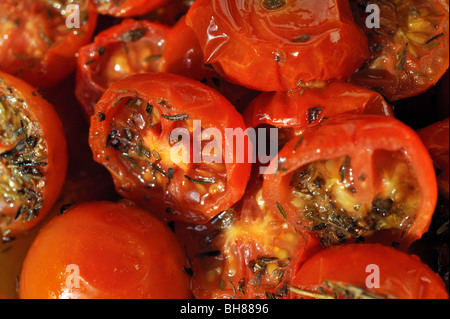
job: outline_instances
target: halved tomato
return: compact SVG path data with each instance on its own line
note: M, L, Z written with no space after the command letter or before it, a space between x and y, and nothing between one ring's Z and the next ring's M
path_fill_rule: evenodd
M449 67L449 0L434 0L430 1L414 0L401 1L395 0L352 0L353 9L355 20L368 36L371 58L349 79L353 83L364 86L378 91L391 101L419 95L435 85ZM368 27L367 21L374 22L366 11L367 5L375 5L379 10L379 16L374 18L379 20L379 27Z
M89 118L93 113L95 105L109 86L116 81L130 75L138 73L156 72L160 70L160 61L169 27L164 26L156 22L151 22L143 20L126 19L119 24L105 30L95 36L94 42L81 48L79 52L75 92L78 100Z
M35 87L45 88L54 85L75 70L76 64L76 55L80 47L90 42L96 27L97 14L91 0L67 0L63 1L49 0L2 0L0 4L0 70L11 74L23 79Z
M203 51L205 62L211 64L229 80L255 90L266 91L286 91L298 88L301 85L337 79L341 80L349 78L363 62L370 57L365 35L354 22L349 2L344 0L289 1L279 0L271 1L251 0L247 1L225 0L197 0L187 12L187 23L196 33Z
M294 227L288 225L283 215L277 210L271 210L267 208L262 197L262 177L255 175L242 200L230 209L218 215L205 225L176 225L175 230L179 237L184 239L192 270L192 291L195 298L202 299L220 298L251 299L257 298L274 299L286 298L289 294L288 285L295 270L295 266L305 260L312 254L322 248L319 242L313 239L310 235L297 232Z
M263 196L269 206L284 211L291 225L314 234L327 246L358 240L372 241L399 245L400 249L405 249L428 230L437 200L437 184L432 160L418 135L410 128L396 119L374 115L343 115L328 120L317 126L308 128L301 136L288 142L273 161L268 169L268 174L264 175Z
M393 248L378 244L345 244L328 248L317 253L305 262L298 270L292 280L290 290L291 298L326 299L405 299L449 299L448 294L441 278L435 273L415 255L409 255Z
M68 162L66 140L63 126L52 105L39 96L39 92L23 81L8 74L0 72L0 212L0 229L4 238L12 237L38 224L59 197L64 181Z
M118 192L126 198L141 204L163 217L195 222L205 222L220 212L229 208L243 196L250 175L251 163L248 158L251 154L251 141L246 135L242 117L228 101L216 91L197 81L176 75L165 73L150 73L133 75L114 83L105 93L95 108L95 115L91 118L90 143L96 161L103 165L111 172ZM239 148L241 142L245 147Z

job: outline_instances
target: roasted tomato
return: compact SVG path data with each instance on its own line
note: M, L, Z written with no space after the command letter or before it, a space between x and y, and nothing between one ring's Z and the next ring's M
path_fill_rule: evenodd
M138 73L156 72L159 71L160 60L169 28L158 23L150 22L143 20L126 19L121 24L111 27L95 36L94 42L81 48L79 52L77 74L77 79L75 91L77 98L82 105L86 114L89 116L93 115L95 105L109 86L116 81L130 75Z
M90 202L73 206L54 218L42 228L27 253L20 278L20 298L27 299L59 298L82 299L119 299L123 298L132 299L141 298L174 299L190 297L189 278L184 269L186 265L186 256L171 230L151 213L128 202Z
M266 208L262 196L262 176L256 176L240 202L230 209L223 212L206 224L198 225L193 224L186 226L176 225L175 232L184 239L191 264L192 276L192 291L195 298L202 299L216 298L221 299L233 298L240 299L269 298L286 298L288 293L288 286L294 266L321 248L320 243L307 234L298 233L293 227L288 225L283 215L277 210L273 211Z
M229 208L243 196L249 177L251 166L248 148L238 149L238 143L251 146L251 142L246 136L238 137L245 129L242 117L227 100L214 90L197 81L176 75L164 73L134 75L114 83L106 92L95 108L95 115L91 118L90 143L95 160L105 166L112 174L118 192L126 198L142 204L156 213L163 213L164 217L196 222L206 221L222 211ZM228 137L230 129L236 134L236 144Z
M298 270L292 280L290 290L292 298L335 299L349 298L354 299L448 299L449 297L441 278L435 273L415 255L409 255L394 248L378 244L346 244L328 248L317 253L305 262Z
M438 184L441 194L448 198L449 196L449 118L446 119L419 130L418 133L429 152L436 168L440 171L438 174Z
M0 213L0 229L4 237L13 236L36 225L50 209L57 199L63 185L68 162L65 136L62 124L52 105L38 95L37 91L23 81L8 74L0 72Z
M166 4L170 0L123 0L119 1L115 0L92 0L96 8L97 12L103 15L108 15L116 17L127 17L140 16L152 11Z
M42 88L52 86L75 70L76 64L76 54L80 47L90 42L96 26L97 14L91 2L87 0L66 1L42 0L2 0L0 4L0 70L14 75L23 79L34 86Z
M346 241L364 240L390 244L400 244L400 249L405 249L428 229L437 200L437 185L432 160L417 134L410 128L396 119L373 115L346 115L327 120L320 125L305 130L303 135L288 142L268 168L269 173L264 176L263 196L269 206L283 210L291 224L317 235L326 246L342 243Z
M303 130L310 126L318 125L323 120L345 113L368 114L375 114L387 116L393 116L393 112L391 107L380 94L367 89L343 82L333 82L322 88L305 88L288 92L269 92L263 93L253 100L244 113L244 119L248 127L255 127L267 125L276 127L280 129L278 133L281 147L286 142L297 135L301 134Z
M211 66L204 63L203 53L195 33L186 23L186 19L184 15L168 34L161 61L161 71L185 76L199 81L217 90L225 97L241 112L246 108L253 98L255 98L259 92L252 90L246 88L226 80L215 70Z
M350 78L351 82L377 90L388 99L392 101L418 95L436 84L449 67L449 7L448 0L433 0L429 1L415 0L402 1L396 0L351 0L356 21L368 36L371 53L371 58ZM366 11L367 5L376 5L379 9L379 26L372 27L373 20ZM366 26L369 19L371 27Z
M286 91L295 89L302 84L333 79L347 79L370 56L365 35L354 22L348 1L341 0L299 1L270 0L265 1L207 0L197 0L187 13L187 24L195 30L204 54L205 62L214 65L227 79L256 90L265 91Z

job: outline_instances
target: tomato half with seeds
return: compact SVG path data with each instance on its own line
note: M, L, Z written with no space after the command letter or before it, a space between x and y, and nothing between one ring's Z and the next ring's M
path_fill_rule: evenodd
M106 0L92 0L95 6L98 13L104 15L108 15L116 17L129 17L140 16L155 10L164 5L169 1L167 0Z
M185 299L190 297L189 278L185 272L186 256L177 239L168 227L148 211L128 202L100 202L94 201L73 206L54 218L42 228L32 244L25 259L20 279L20 298L25 299L176 299Z
M253 98L255 98L259 92L251 90L226 80L210 65L205 64L202 50L195 33L186 23L186 18L184 15L171 30L168 34L161 61L161 71L185 76L199 81L217 90L224 96L241 112L246 108Z
M277 211L267 209L262 198L262 179L260 175L254 177L243 198L238 204L218 215L205 225L190 224L186 226L176 225L175 230L185 241L193 275L192 280L192 292L196 299L252 299L256 298L273 299L287 298L289 292L288 287L294 267L298 263L304 260L318 250L322 248L320 243L307 234L297 232L294 227L288 225L284 217Z
M291 282L291 298L326 299L407 299L449 299L443 280L416 256L407 254L394 248L378 244L345 244L328 248L315 254L300 267Z
M291 224L302 230L313 233L327 246L359 240L363 240L398 245L403 250L427 231L437 202L437 185L432 160L418 135L410 128L396 119L377 115L343 115L328 120L317 126L309 128L299 137L288 142L273 161L268 169L270 174L264 176L263 196L270 206L284 211Z
M278 0L274 1L258 0L245 1L227 0L201 0L195 2L187 13L187 24L195 30L204 54L205 63L211 64L229 80L258 91L286 91L298 88L298 84L337 79L347 79L370 56L365 35L354 22L348 1L336 0L302 1L290 1Z
M355 20L368 36L371 58L351 77L350 82L377 90L388 99L393 101L418 95L424 92L436 84L449 67L449 5L448 0L435 0L431 1L411 0L405 1L387 0L352 0L353 9ZM367 21L374 22L366 11L367 5L376 5L379 9L379 26L371 28L367 27Z
M36 90L23 81L8 74L0 72L0 213L0 227L3 237L12 237L38 224L58 198L64 183L68 160L65 135L62 124L52 105L38 95Z
M76 55L80 47L90 42L96 26L97 14L91 2L87 0L66 1L22 0L5 0L0 3L0 70L21 78L35 87L45 88L54 85L75 70L76 64Z
M126 198L141 204L164 217L194 222L205 222L222 211L229 208L243 196L250 174L251 163L247 146L252 146L249 138L241 134L245 129L242 117L228 101L216 91L197 81L176 75L164 73L134 75L114 83L105 93L95 108L95 115L91 118L90 143L96 161L102 164L111 172L118 192ZM230 135L230 130L236 133L236 139ZM242 149L238 148L239 142L246 146Z
M371 90L344 82L332 82L321 88L307 88L286 92L268 92L262 93L254 99L244 113L244 119L248 127L255 127L269 125L280 129L278 133L280 141L282 145L289 140L294 137L301 134L304 129L311 126L317 125L323 120L343 113L368 114L374 114L392 117L393 112L391 107L380 94Z
M418 133L424 143L425 146L428 150L436 168L439 170L438 175L438 184L440 192L448 198L449 196L449 117L444 120L437 122L419 130Z
M169 28L156 22L151 22L143 20L126 19L119 24L109 28L95 36L94 42L81 48L79 52L75 92L78 100L83 107L86 115L90 116L93 114L95 105L109 86L116 81L130 75L138 73L157 72L160 68L160 61Z

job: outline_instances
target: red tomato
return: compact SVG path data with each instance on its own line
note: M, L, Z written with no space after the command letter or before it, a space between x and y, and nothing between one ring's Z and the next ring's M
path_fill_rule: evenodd
M186 256L170 229L152 214L127 202L90 202L70 207L61 215L54 218L42 228L29 250L25 260L20 278L20 295L22 299L66 298L75 299L135 299L139 298L166 299L190 298L189 277L184 271Z
M343 113L370 114L375 114L393 117L393 112L391 107L380 94L370 90L343 82L333 82L322 88L308 88L287 92L281 92L263 93L253 100L244 113L244 119L248 127L257 127L263 125L268 125L280 128L279 137L281 144L292 138L296 135L300 135L305 128L319 124L324 120Z
M444 196L448 198L449 196L449 117L444 120L437 122L429 126L419 130L418 133L429 152L436 168L440 171L438 177L438 181L439 189Z
M196 299L207 299L216 298L223 299L286 298L288 293L288 286L294 266L321 248L320 244L309 235L300 233L287 224L283 216L276 210L267 209L262 198L262 177L254 177L241 202L232 208L218 215L207 224L201 225L176 226L176 230L187 245L187 250L193 273L192 282L192 292Z
M97 12L103 15L110 15L116 17L130 17L143 15L162 6L168 2L168 0L123 0L119 1L111 0L93 0L93 2L96 7Z
M236 203L243 196L250 174L251 164L248 160L248 148L240 150L227 144L225 129L229 128L235 131L246 131L242 117L227 100L214 90L194 80L167 73L155 73L134 75L114 83L106 92L95 108L95 116L91 118L90 143L96 161L105 166L111 172L118 192L127 199L140 203L165 218L171 218L194 222L204 222ZM244 136L241 142L246 144L248 139ZM215 136L206 136L209 132Z
M277 1L196 0L188 12L186 23L195 30L203 51L206 64L212 64L229 80L253 89L263 91L286 91L298 88L302 84L318 81L325 81L333 79L347 79L369 56L366 37L354 22L348 1L340 0L300 1Z
M29 229L38 223L52 207L59 195L64 182L68 160L65 135L62 124L52 105L38 95L37 91L25 82L8 74L0 72L0 212L0 229L4 237L9 237Z
M34 86L43 88L52 86L70 74L76 68L76 54L80 47L90 42L96 26L97 15L91 2L86 0L66 1L22 0L3 0L0 4L0 40L0 70L22 78ZM78 5L79 10L68 10L68 5ZM75 28L70 28L67 23L73 24ZM79 29L75 26L78 21L80 25Z
M400 1L388 0L351 0L354 10L355 20L368 36L371 53L371 58L351 77L350 81L376 90L392 101L418 95L424 92L436 84L449 67L449 7L448 0L433 0L429 1L415 0ZM366 6L376 4L379 9L380 27L367 28L368 13L366 13Z
M160 60L169 28L158 23L150 22L143 20L126 19L121 24L111 27L95 36L94 42L81 48L79 52L77 74L77 80L75 90L77 98L82 105L87 116L93 115L95 105L109 86L116 81L130 75L138 73L157 72L160 68Z
M393 248L377 244L346 244L328 248L315 254L302 265L293 278L291 284L291 298L333 299L338 298L365 299L382 299L389 298L412 299L448 299L449 297L441 278L435 273L415 255L409 255Z
M216 71L211 66L204 63L203 53L195 33L186 23L184 15L175 26L169 31L161 62L161 71L185 76L199 81L217 90L225 97L241 112L246 108L253 98L257 96L258 92L251 90L226 80Z
M356 240L376 241L388 244L397 243L403 250L427 231L437 202L437 185L432 161L425 147L416 133L400 121L388 117L372 115L345 115L330 119L317 126L309 128L299 138L295 138L287 143L272 162L268 170L274 174L264 175L263 195L269 206L277 208L284 211L290 223L319 237L326 246Z

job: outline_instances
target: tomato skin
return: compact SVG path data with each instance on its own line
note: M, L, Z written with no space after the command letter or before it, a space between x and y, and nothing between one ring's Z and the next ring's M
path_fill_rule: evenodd
M205 64L202 49L195 33L186 23L186 16L183 16L171 29L168 34L166 43L161 61L161 71L185 76L201 82L217 90L233 104L239 112L242 112L259 93L258 91L251 90L226 80L213 68L209 65Z
M377 176L372 170L376 167L371 156L376 150L395 151L402 150L413 169L420 191L420 200L419 205L415 211L415 219L404 232L382 230L364 239L389 245L394 242L399 243L400 249L406 249L414 241L418 239L428 230L437 200L437 185L432 161L425 147L417 134L410 128L396 119L375 115L343 115L328 120L321 125L307 129L300 138L295 138L288 142L272 161L268 171L276 173L264 175L263 196L270 207L277 207L277 203L282 204L290 224L298 226L297 212L290 202L288 188L294 171L309 163L346 156L352 158L353 175L357 178L355 194L361 194L360 202L370 202L376 193L372 184L359 190L357 185L361 182L361 186ZM284 159L280 165L279 158ZM364 179L359 178L364 175Z
M435 85L448 69L449 65L449 0L422 1L418 0L398 1L387 1L373 0L369 1L357 0L351 0L356 22L368 36L371 55L370 59L350 77L350 82L377 90L390 101L394 101L420 95ZM368 28L366 23L369 13L365 12L366 5L376 4L380 10L381 23L379 28Z
M76 69L76 56L78 49L90 42L95 30L98 16L91 1L84 2L78 1L74 3L80 3L80 16L84 15L89 18L82 22L81 28L71 31L55 41L49 38L52 35L39 35L44 38L44 45L49 47L42 47L36 48L31 46L43 41L40 39L30 39L25 37L33 36L38 37L35 33L30 35L24 26L28 23L21 18L26 17L32 23L33 19L41 19L33 23L42 25L42 32L56 32L57 29L65 28L66 18L62 16L62 21L60 25L53 25L49 22L47 26L45 13L48 8L48 4L44 4L44 1L33 1L32 5L30 1L19 1L25 7L19 8L16 1L7 0L6 3L2 3L0 7L2 12L6 12L13 9L18 21L22 21L12 32L9 36L10 41L4 41L0 42L0 70L11 74L21 78L33 86L41 88L47 88L53 86L66 77ZM29 51L35 53L41 51L43 56L36 61L21 57ZM8 34L3 35L8 39Z
M183 269L186 260L182 249L170 229L153 215L129 202L89 202L70 207L61 215L54 218L40 231L27 254L20 279L20 298L25 299L67 298L80 299L126 299L145 298L167 299L190 298L189 279ZM66 267L76 265L79 270L79 287L67 285L73 270L68 271Z
M140 63L136 61L139 56L139 49L143 51L148 48L152 54L155 48L151 48L151 45L163 48L164 44L169 28L156 22L151 22L144 20L125 19L118 25L113 26L96 35L93 42L81 48L79 52L79 56L77 60L77 67L75 92L78 100L82 106L87 117L93 115L95 105L109 86L110 82L114 80L112 76L117 77L117 74L104 74L105 68L112 67L107 61L113 58L114 52L118 51L124 47L135 45L139 46L139 40L142 43L140 48L127 48L127 56L129 55L128 51L136 49L134 58L129 58L130 67L130 71L122 71L122 77L137 73L155 72L159 71L159 59L145 63L145 56ZM124 35L128 34L134 30L146 30L145 34L137 40L124 39ZM152 45L145 43L141 41L148 41Z
M436 168L442 171L438 174L438 183L440 192L446 197L449 198L449 117L444 120L437 122L419 130L418 133L422 140L425 146L428 150Z
M223 154L233 160L229 163L224 163L226 172L226 190L212 202L204 205L185 202L182 186L186 183L185 175L190 173L177 168L174 173L174 177L165 181L170 183L167 189L160 191L153 191L150 186L142 182L133 175L133 170L117 160L117 151L105 145L112 128L110 120L121 107L113 105L124 98L132 97L136 95L144 101L154 101L153 105L162 115L187 114L190 120L200 120L202 128L217 128L225 137L225 128L240 129L245 132L245 126L242 117L227 100L216 91L194 80L168 73L150 73L148 74L137 74L126 78L114 83L105 93L102 98L96 106L94 115L91 119L90 136L90 145L93 152L95 161L118 173L112 174L118 193L128 199L143 205L148 209L165 218L172 218L192 222L205 222L220 212L230 207L240 199L244 193L250 176L251 162L247 160L248 156L248 148L243 151L244 163L238 162L237 157L237 150L229 147L224 149ZM164 152L170 152L169 138L175 122L164 119L162 130L157 142L164 147ZM173 105L168 108L162 104L155 101L162 99ZM97 113L105 114L105 119L98 119Z
M104 15L110 15L116 17L131 17L143 15L164 5L169 1L167 0L128 0L124 1L120 4L106 4L98 3L98 0L93 0L96 7L97 13Z
M264 9L260 1L243 2L232 0L201 0L194 3L187 14L187 23L196 33L203 51L206 64L211 64L229 80L255 90L264 91L286 91L298 88L298 83L308 83L314 81L327 81L333 79L347 79L369 56L366 37L353 21L350 7L347 1L323 1L319 2L295 1L289 2L277 10ZM318 19L318 23L312 24L311 19ZM305 11L309 14L299 14ZM285 22L291 20L291 25Z
M41 171L44 176L43 203L36 217L29 221L23 221L20 218L11 223L6 223L2 217L1 222L1 227L2 233L12 237L36 226L44 217L51 208L58 198L64 183L68 164L68 155L66 138L62 123L58 115L51 104L37 94L37 90L22 80L6 73L0 72L0 79L5 82L7 86L18 93L27 106L26 112L28 117L33 121L38 123L40 130L39 134L45 141L47 154L45 166L41 167ZM0 139L0 149L4 146Z
M322 88L307 88L303 90L299 90L287 92L281 92L263 93L253 100L249 107L245 110L244 117L247 127L256 127L259 125L266 124L277 127L291 127L300 131L312 125L316 125L321 122L324 118L330 118L343 113L375 114L393 117L393 113L390 106L381 95L376 92L360 87L343 82L333 82ZM320 109L319 114L312 116L308 111L312 108Z
M369 292L382 296L384 295L402 299L448 299L448 294L440 277L435 273L415 255L410 255L390 247L378 244L346 244L327 248L318 252L305 262L298 270L292 280L291 285L295 287L300 287L314 290L325 281L339 283L364 288ZM370 275L379 275L379 287L367 287L367 280L371 281ZM376 273L369 267L374 265L379 268ZM297 294L291 293L291 298L299 297Z

